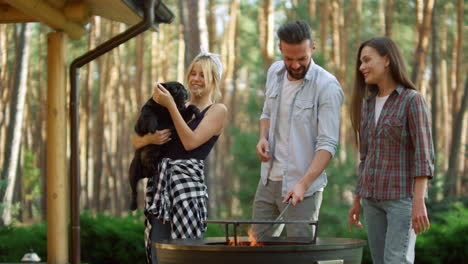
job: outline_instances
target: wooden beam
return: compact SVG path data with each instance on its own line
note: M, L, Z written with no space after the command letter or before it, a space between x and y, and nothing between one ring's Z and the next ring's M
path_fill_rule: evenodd
M104 18L132 25L139 23L143 19L137 15L132 9L127 6L123 0L87 0L89 6L93 15L104 17Z
M68 245L69 238L68 227L70 206L69 183L67 169L67 160L66 156L67 150L67 112L66 77L67 70L66 65L66 48L67 38L64 32L52 32L47 35L48 41L48 55L47 59L48 73L47 108L47 228L47 263L52 264L62 264L69 263L69 249Z
M37 22L38 20L28 15L27 15L13 7L7 4L0 4L0 23L22 23L33 22Z
M84 25L88 24L91 18L91 14L90 10L86 4L84 2L80 1L81 2L68 2L63 8L63 12L65 16L65 17L74 22L81 23L79 24Z
M44 0L6 0L7 3L28 15L33 17L54 29L54 30L66 32L70 39L76 40L81 38L87 31L80 25L67 19L64 12L52 6Z

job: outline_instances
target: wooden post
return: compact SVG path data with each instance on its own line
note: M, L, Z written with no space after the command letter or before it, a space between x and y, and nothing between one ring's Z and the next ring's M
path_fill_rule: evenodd
M68 111L66 105L66 78L65 55L64 53L66 41L66 35L62 32L53 32L48 34L48 81L47 104L47 223L48 227L47 236L47 262L50 264L63 264L68 263L69 253L68 245L69 237L68 233L69 203L69 194L66 152L67 148L67 135L66 131Z

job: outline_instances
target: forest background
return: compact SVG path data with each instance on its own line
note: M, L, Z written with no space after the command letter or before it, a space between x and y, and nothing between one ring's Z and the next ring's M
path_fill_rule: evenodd
M314 61L335 75L341 83L345 96L340 133L339 151L327 170L329 177L321 211L319 236L365 237L365 231L355 234L346 232L346 219L355 182L358 157L348 114L356 59L356 50L361 42L375 36L391 36L400 47L412 79L428 103L432 116L436 159L435 178L429 182L428 210L431 219L436 225L454 227L444 233L459 232L458 226L467 229L468 119L465 114L468 102L467 59L467 41L463 41L467 31L467 6L464 0L307 0L201 0L164 0L177 17L172 24L159 26L159 32L146 32L98 59L81 70L80 138L81 196L80 204L89 220L98 217L142 219L142 211L129 213L128 167L134 152L130 140L139 109L150 96L154 81L183 81L188 64L203 46L220 55L225 68L221 86L222 98L218 101L227 105L229 113L224 132L207 161L206 179L209 190L209 219L250 219L253 198L260 174L260 162L255 153L258 131L258 121L264 99L266 71L271 63L281 59L275 30L286 21L301 19L310 23L317 46ZM52 30L39 23L0 25L0 190L2 221L1 233L14 227L41 225L46 219L46 104L47 84L46 74L47 44L46 33ZM126 29L126 25L94 16L89 24L87 38L68 42L67 62L69 62ZM424 243L424 234L418 241L419 248ZM141 182L139 194L145 193ZM461 246L459 240L454 247Z

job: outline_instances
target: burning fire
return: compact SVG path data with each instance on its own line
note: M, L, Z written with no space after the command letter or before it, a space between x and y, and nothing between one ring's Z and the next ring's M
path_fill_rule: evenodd
M238 247L239 246L262 246L265 244L257 241L257 237L254 234L251 228L248 231L248 241L240 241L238 235L236 238ZM236 240L231 239L228 241L228 245L231 246L236 246L235 241Z
M249 229L248 234L248 241L250 242L250 246L261 246L264 244L262 243L257 241L257 236L255 236L252 229Z

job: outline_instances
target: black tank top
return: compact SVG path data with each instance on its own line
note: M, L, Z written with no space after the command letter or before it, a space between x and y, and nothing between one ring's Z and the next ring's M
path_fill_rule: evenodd
M188 151L185 150L181 141L175 129L172 133L172 139L169 143L167 151L164 156L173 159L189 159L193 158L203 160L205 160L208 155L212 149L217 140L219 136L213 136L206 142L195 149ZM201 122L205 115L208 110L212 105L210 105L200 112L199 116L189 122L188 125L190 129L195 130Z

